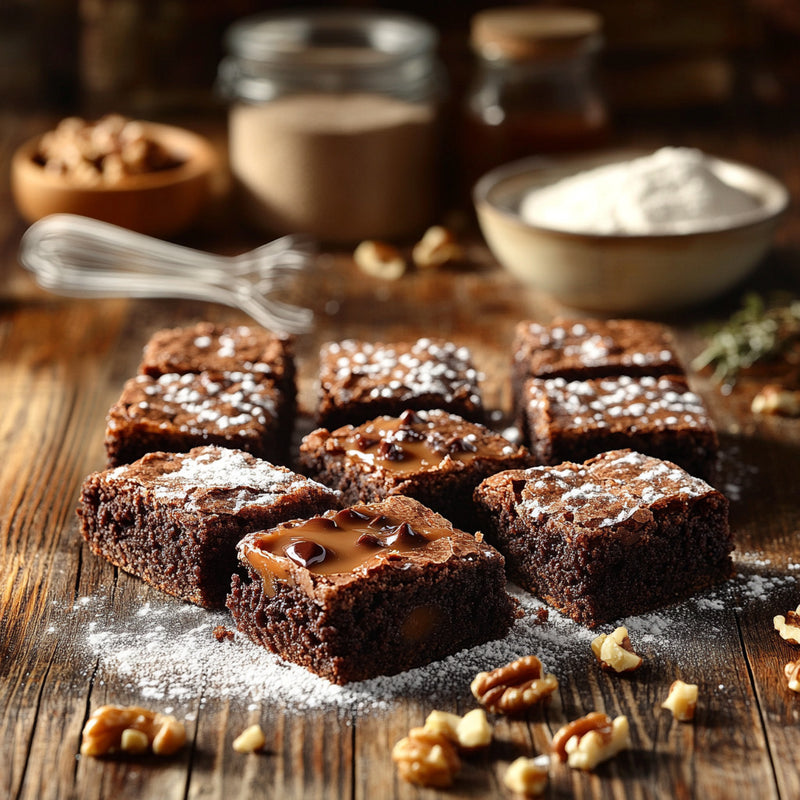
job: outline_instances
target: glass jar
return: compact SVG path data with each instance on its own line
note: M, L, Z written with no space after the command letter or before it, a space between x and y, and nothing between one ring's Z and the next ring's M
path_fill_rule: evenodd
M471 46L475 55L475 76L466 97L464 143L464 166L473 179L492 167L519 158L538 154L589 149L603 144L609 131L607 110L596 80L596 60L602 45L602 19L597 13L580 9L532 7L494 8L477 14L471 21Z
M353 10L320 10L268 14L242 19L230 27L224 40L229 54L219 66L219 83L231 101L229 116L229 154L231 168L246 218L272 233L308 232L327 242L351 243L366 238L402 238L416 235L433 219L436 199L438 116L443 74L435 54L438 38L434 29L417 18L388 12Z

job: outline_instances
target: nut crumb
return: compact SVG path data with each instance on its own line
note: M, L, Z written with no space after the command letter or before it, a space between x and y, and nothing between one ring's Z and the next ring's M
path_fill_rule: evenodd
M233 641L235 637L235 632L225 626L220 624L213 629L212 634L217 641L221 642L225 640Z
M436 225L428 228L420 240L414 246L412 250L412 260L417 267L422 269L438 267L450 263L462 261L464 257L464 250L457 242L453 233L444 226Z
M642 665L642 658L635 653L629 638L627 628L618 626L611 634L600 634L591 643L591 648L602 668L620 673L634 671Z
M548 781L549 758L545 755L534 758L523 757L516 758L507 768L503 777L504 785L516 795L523 797L534 797L543 793Z
M420 786L442 788L451 786L460 770L461 763L454 746L444 734L428 729L419 727L411 729L407 736L397 742L392 751L392 759L396 763L399 776L409 782Z
M793 611L789 611L785 615L776 615L773 619L774 626L784 640L791 644L800 645L800 605Z
M390 280L397 280L405 274L407 267L406 262L399 250L391 245L383 242L372 240L364 240L356 248L353 255L354 260L358 267L364 272L375 277Z
M529 655L489 672L479 673L473 680L470 687L475 698L485 707L494 713L513 714L521 713L542 701L554 692L558 686L557 678L552 674L543 672L541 661L535 655Z
M666 709L672 712L674 719L683 722L691 721L694 717L698 695L698 686L695 684L687 684L680 680L676 680L671 684L667 698L661 705L661 709Z
M149 748L155 755L166 756L174 754L185 744L186 736L184 726L175 717L135 706L122 707L106 705L95 710L86 722L82 732L81 755L97 757L127 750L127 752L144 752ZM141 750L142 734L147 740L145 748Z
M612 721L608 715L600 712L592 712L565 725L554 735L551 745L553 751L561 762L565 762L572 768L590 770L603 761L607 760L630 746L629 724L626 716L618 716Z
M257 752L262 750L266 743L266 738L264 732L259 724L253 724L246 728L239 736L235 738L232 745L235 752L247 754Z

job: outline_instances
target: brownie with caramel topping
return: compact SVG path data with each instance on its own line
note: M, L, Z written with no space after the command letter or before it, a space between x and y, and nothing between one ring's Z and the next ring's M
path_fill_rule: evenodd
M239 450L204 445L185 453L152 452L133 463L89 475L83 483L78 512L82 533L91 550L127 572L134 574L161 591L208 608L223 607L233 573L237 568L236 545L245 534L305 514L312 515L340 505L339 493L281 466L276 466Z
M466 418L479 421L484 417L478 375L468 348L443 340L420 338L414 342L374 343L351 339L324 344L320 352L318 424L331 429L348 424L358 424L382 415L399 416L407 407L415 410L434 408L450 411Z
M693 475L709 480L714 476L718 446L716 432L700 397L691 391L684 376L621 376L568 382L565 378L531 379L525 383L520 404L520 428L539 464L552 465L567 461L581 462L603 451L628 448L674 462Z
M296 410L295 369L291 339L254 326L226 327L203 322L191 326L161 330L155 333L145 347L137 376L126 383L120 397L108 412L105 441L108 467L134 461L149 451L185 452L196 446L216 444L245 450L259 457L278 462L286 461Z
M479 538L454 528L448 521L410 497L394 496L387 500L291 521L244 537L237 549L247 577L235 576L227 604L239 629L258 644L338 685L408 670L507 634L517 614L517 604L506 592L503 556Z
M300 468L305 474L327 485L340 490L345 504L376 501L399 494L413 497L450 520L457 527L474 531L477 526L472 498L473 491L484 478L502 470L529 466L531 462L526 448L515 445L482 425L441 410L407 410L398 417L382 416L358 426L347 425L330 432L324 428L313 431L304 438L300 448Z
M702 480L692 476L673 463L625 449L606 452L583 463L568 463L502 472L488 478L476 489L475 500L481 510L486 536L505 556L510 578L572 618L591 627L676 602L731 576L733 543L728 520L728 503L724 496Z
M683 374L684 370L674 350L672 339L666 327L658 323L632 319L584 319L578 320L556 319L550 325L531 321L521 321L516 325L512 349L512 387L514 398L518 399L526 379L560 377L570 380L578 380L619 375L650 375Z

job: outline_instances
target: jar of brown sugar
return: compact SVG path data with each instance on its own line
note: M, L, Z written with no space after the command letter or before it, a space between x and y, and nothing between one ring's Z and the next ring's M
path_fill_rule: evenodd
M490 9L476 14L471 21L470 43L475 56L475 73L465 101L464 168L473 179L498 164L530 155L587 149L603 144L608 130L607 110L596 79L596 61L602 45L602 18L592 11L561 7L520 7Z
M442 72L435 54L438 38L434 29L417 18L390 12L334 9L256 15L233 24L226 34L227 55L219 69L219 82L232 101L229 113L229 153L231 169L246 218L271 233L308 232L327 242L347 243L367 238L401 238L414 236L430 222L435 212L438 164L438 109L442 86Z

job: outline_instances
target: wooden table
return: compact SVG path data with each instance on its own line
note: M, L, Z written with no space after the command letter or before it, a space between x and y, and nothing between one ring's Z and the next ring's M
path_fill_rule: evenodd
M633 748L587 775L554 765L546 797L800 797L800 697L787 690L782 666L797 653L773 631L772 618L799 603L797 539L800 534L800 420L753 417L748 404L762 375L742 382L725 396L702 374L691 374L692 385L704 396L720 431L724 453L721 486L730 496L738 578L679 607L627 621L646 668L626 679L601 672L588 649L589 633L555 615L529 635L562 683L553 703L522 721L497 720L491 750L466 761L461 777L448 793L418 789L397 779L391 764L391 746L436 706L461 713L474 706L465 677L454 680L455 667L426 670L429 687L359 711L352 703L315 701L313 681L305 708L298 712L278 694L246 696L233 680L256 687L279 667L248 675L237 644L203 640L191 667L229 647L230 672L216 665L189 675L182 696L169 696L169 686L147 689L143 678L112 659L116 632L127 631L118 643L134 647L127 659L146 665L154 624L183 615L208 626L207 612L192 612L90 554L78 535L75 508L83 476L103 466L104 414L137 364L143 342L157 329L205 319L235 323L247 318L230 308L197 302L66 299L37 290L15 261L23 224L12 209L7 180L10 153L17 144L54 120L6 115L0 122L0 472L0 798L217 798L243 796L286 798L507 797L500 778L515 755L546 752L551 734L565 721L595 709L630 717ZM469 239L470 268L412 275L392 284L359 276L346 254L326 254L313 294L320 299L316 329L299 341L299 396L306 411L314 406L315 353L323 339L349 336L389 340L418 334L445 335L470 346L485 377L485 400L490 407L507 412L509 342L514 321L528 317L546 319L560 310L551 301L513 283L473 234ZM800 132L791 122L753 117L718 122L697 120L626 129L623 144L687 143L768 169L800 196ZM188 745L173 759L94 759L78 757L81 729L91 711L105 702L169 708L187 724ZM668 317L687 364L702 346L698 325L735 309L742 288L797 288L800 271L800 212L793 208L780 231L778 246L748 284L707 308ZM676 676L700 684L699 708L693 724L678 724L657 708ZM204 249L233 252L256 243L227 219L215 219L185 242ZM245 756L232 751L232 738L254 720L267 732L266 752ZM186 635L177 634L171 658L186 665ZM162 674L169 674L170 657L161 646L151 658Z

